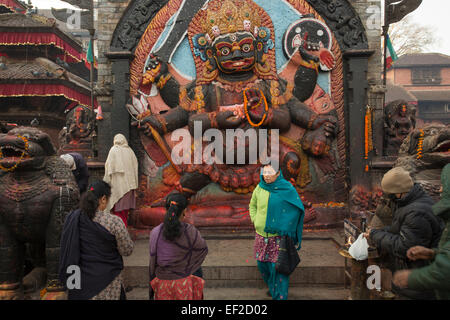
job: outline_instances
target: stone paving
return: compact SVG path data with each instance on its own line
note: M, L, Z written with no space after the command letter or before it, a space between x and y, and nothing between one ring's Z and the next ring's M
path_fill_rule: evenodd
M289 288L289 295L288 300L347 300L350 294L350 289L345 289L341 286L332 286L322 285L320 286L294 287ZM204 300L271 300L271 298L266 295L267 288L260 288L249 287L245 288L204 288ZM148 288L134 288L133 290L127 293L127 300L148 300Z
M205 236L209 249L209 253L202 266L205 282L205 298L218 299L229 296L235 299L264 299L266 295L266 287L257 268L256 261L253 257L253 234L239 235L240 239L235 239L231 236L225 236L209 235ZM292 299L313 299L323 297L330 299L345 299L346 291L340 291L343 286L344 274L344 260L338 253L338 242L342 242L343 236L338 232L324 231L326 232L305 232L300 255L302 261L296 271L291 275L290 284L292 289L291 293ZM135 292L141 292L139 288L144 288L144 296L147 295L146 288L148 281L148 239L136 240L135 250L132 255L124 259L125 267L125 280L128 286L135 288Z
M228 235L206 234L205 236L209 249L209 253L202 266L205 282L204 299L209 300L269 300L266 286L262 280L253 257L253 234ZM344 235L337 231L323 231L319 232L305 232L300 253L301 261L300 265L290 278L289 300L347 300L350 294L349 289L344 289L343 282L344 259L338 253L339 243L343 243ZM138 239L135 243L135 249L132 255L124 258L126 286L132 291L127 292L127 299L132 300L148 300L148 264L149 258L148 239ZM37 299L38 295L34 294L32 298Z

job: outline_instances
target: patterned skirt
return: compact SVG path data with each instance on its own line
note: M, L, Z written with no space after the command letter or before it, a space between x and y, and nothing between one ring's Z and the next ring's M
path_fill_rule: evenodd
M280 236L268 237L264 237L256 233L255 237L254 250L254 257L257 261L266 262L271 262L276 263L278 258L279 245L281 238Z
M203 279L193 275L180 279L174 280L164 280L155 278L151 281L151 285L153 289L154 293L154 300L203 300L203 295L204 281Z

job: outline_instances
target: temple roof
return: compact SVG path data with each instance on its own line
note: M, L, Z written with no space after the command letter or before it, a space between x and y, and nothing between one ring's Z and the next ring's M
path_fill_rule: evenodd
M81 43L76 39L60 30L57 26L55 19L46 18L46 17L34 14L30 15L26 15L18 13L9 13L5 14L0 14L0 45L5 46L27 45L32 46L32 45L39 46L45 45L55 47L61 50L64 54L78 62L82 61L85 56Z
M417 53L413 54L407 54L400 56L398 60L393 64L393 68L405 68L417 66L450 66L450 56L444 54L436 53Z
M60 66L45 58L37 58L31 61L18 61L10 59L8 60L3 57L0 64L0 97L23 96L53 96L64 96L68 99L77 102L82 105L90 106L90 96L91 92L89 82L69 72Z
M0 27L15 27L24 28L35 27L39 28L46 27L52 27L56 25L56 21L54 19L50 19L42 16L34 15L30 15L32 16L16 13L11 13L9 14L4 14L0 15Z
M25 13L27 8L27 5L24 3L20 1L16 0L0 0L0 8L2 8L6 9L7 12L16 12Z

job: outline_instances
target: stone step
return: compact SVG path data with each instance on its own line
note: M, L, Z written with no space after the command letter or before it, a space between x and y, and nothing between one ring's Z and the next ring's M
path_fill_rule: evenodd
M209 253L202 266L206 288L242 288L246 287L259 288L265 287L253 255L253 236L239 236L239 240L226 236L210 236L205 237L209 248ZM301 262L290 278L290 286L294 287L306 285L342 285L344 280L344 258L338 254L338 241L344 238L337 231L305 233L302 243L302 248L300 252ZM148 240L136 240L135 250L132 255L124 258L125 269L124 274L126 285L133 287L147 287L149 278L148 273L148 265L149 257Z

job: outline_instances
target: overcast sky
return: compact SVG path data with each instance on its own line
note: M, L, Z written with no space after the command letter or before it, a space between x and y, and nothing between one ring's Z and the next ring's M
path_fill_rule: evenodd
M436 33L436 36L441 40L429 51L434 52L438 52L450 55L450 40L449 36L450 28L450 19L449 15L450 11L450 0L424 0L417 10L410 14L412 20L421 25L428 25L432 26Z
M450 38L449 34L450 30L450 0L423 0L421 6L414 12L410 14L413 21L421 25L429 25L433 27L440 42L428 51L438 52L450 55ZM32 4L42 9L54 7L55 8L60 8L73 7L69 4L58 0L31 0Z

